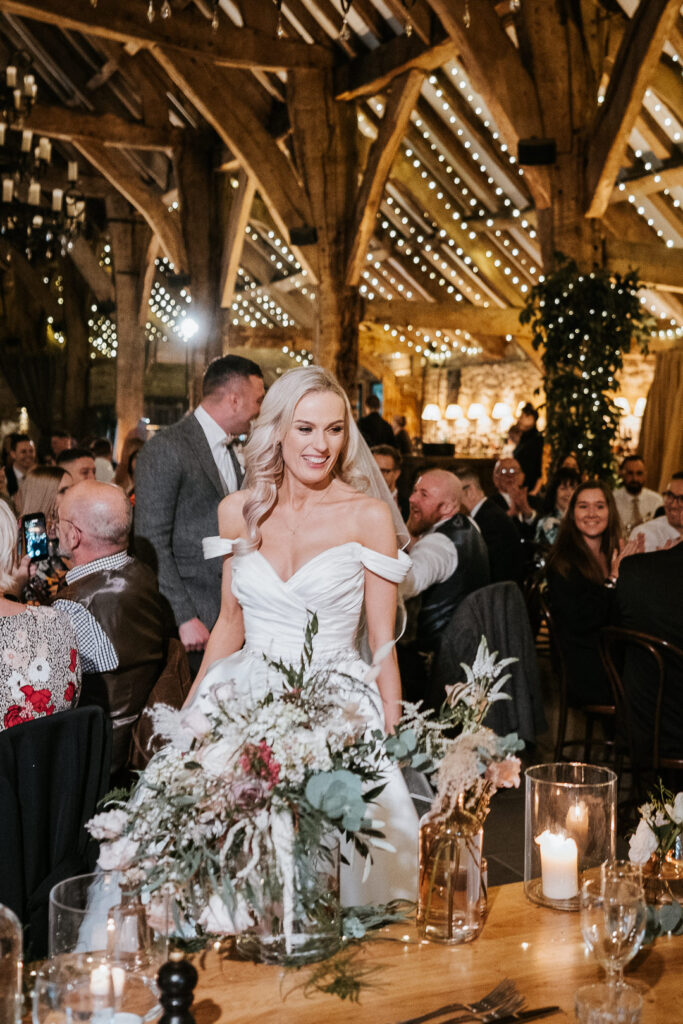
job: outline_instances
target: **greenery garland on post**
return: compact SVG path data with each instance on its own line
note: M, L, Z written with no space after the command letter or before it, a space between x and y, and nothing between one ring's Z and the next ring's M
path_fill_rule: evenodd
M617 435L620 414L611 397L623 364L623 355L635 340L645 353L655 323L638 296L641 286L636 271L623 276L599 267L583 274L575 261L557 253L555 269L532 289L520 317L521 324L531 323L533 348L543 348L542 360L545 382L547 427L544 435L556 459L572 452L576 454L582 470L591 476L608 480L614 472L613 446Z

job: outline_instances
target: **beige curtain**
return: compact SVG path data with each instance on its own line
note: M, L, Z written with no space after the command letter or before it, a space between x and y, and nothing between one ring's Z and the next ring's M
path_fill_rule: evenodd
M669 481L673 473L683 469L683 349L677 349L657 353L654 378L649 393L641 431L640 452L646 464L648 486L661 492Z

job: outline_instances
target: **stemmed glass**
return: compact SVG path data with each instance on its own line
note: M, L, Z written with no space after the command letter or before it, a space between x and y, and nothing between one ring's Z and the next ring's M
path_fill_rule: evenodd
M641 995L623 980L623 968L636 955L644 938L646 923L646 906L642 884L636 877L616 870L602 872L601 877L586 880L583 884L580 896L581 924L582 933L587 946L607 972L607 983L586 986L576 993L576 1005L580 1020L596 1024L609 1024L613 1021L628 1024L640 1020Z

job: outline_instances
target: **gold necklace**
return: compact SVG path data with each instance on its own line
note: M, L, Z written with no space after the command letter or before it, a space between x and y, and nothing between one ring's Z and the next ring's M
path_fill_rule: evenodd
M302 525L308 518L315 508L323 504L327 498L329 490L329 486L324 492L322 498L315 502L312 502L310 507L302 516L299 512L299 522L293 529L283 517L283 524L288 531L293 535L297 534Z

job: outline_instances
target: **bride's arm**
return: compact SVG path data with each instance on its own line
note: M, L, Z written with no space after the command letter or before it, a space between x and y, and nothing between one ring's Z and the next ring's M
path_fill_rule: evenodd
M197 688L208 669L214 662L235 652L241 648L244 642L244 627L242 609L232 591L232 556L225 556L223 566L221 592L221 605L219 615L208 640L198 674L184 704L190 704ZM244 525L241 512L244 496L243 491L227 496L219 506L218 515L220 536L232 539L239 537Z
M365 607L369 646L373 655L383 645L395 639L395 629L397 594L397 585L365 569ZM401 684L395 649L393 647L381 663L377 684L383 704L386 731L391 733L401 716ZM373 501L371 508L363 516L364 545L396 559L397 543L389 509L381 503Z

